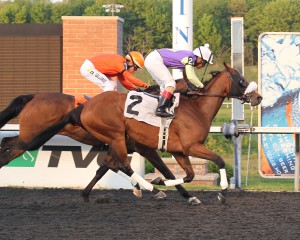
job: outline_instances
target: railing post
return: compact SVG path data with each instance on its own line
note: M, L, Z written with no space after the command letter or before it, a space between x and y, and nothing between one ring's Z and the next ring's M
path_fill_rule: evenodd
M296 147L295 158L295 170L294 187L294 191L297 192L299 191L299 174L300 168L299 170L300 166L300 157L299 140L299 136L300 134L296 134L296 139L295 143Z
M241 134L237 137L234 136L234 175L235 187L240 188L241 188L241 166L242 148L242 144L243 134ZM232 123L236 126L238 126L238 120L234 119L233 118Z

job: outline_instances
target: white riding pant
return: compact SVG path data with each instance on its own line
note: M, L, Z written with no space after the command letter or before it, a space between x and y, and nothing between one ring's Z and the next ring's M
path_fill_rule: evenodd
M114 80L110 79L96 69L94 65L91 61L87 59L82 65L80 69L81 75L88 80L102 88L103 92L116 90L116 86L117 86L116 82Z
M171 87L176 88L176 83L170 71L165 65L163 60L161 56L157 50L153 51L146 57L144 65L152 77L157 83L160 87L161 92L162 91L167 87Z

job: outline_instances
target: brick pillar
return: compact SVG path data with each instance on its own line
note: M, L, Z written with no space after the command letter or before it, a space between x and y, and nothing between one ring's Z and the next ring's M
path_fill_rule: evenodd
M82 64L86 59L98 54L105 53L117 53L122 55L123 29L123 24L124 20L122 18L115 16L62 16L63 26L63 84L62 88L63 93L70 94L81 98L85 94L92 96L99 94L101 90L98 86L83 78L80 73L80 68Z

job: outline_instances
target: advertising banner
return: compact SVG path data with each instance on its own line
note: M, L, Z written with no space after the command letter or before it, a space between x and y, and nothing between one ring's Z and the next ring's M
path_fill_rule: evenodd
M84 188L91 181L106 155L106 151L100 151L95 147L83 144L64 136L55 136L38 150L25 152L25 153L0 169L0 187L40 187L63 188ZM132 189L132 185L123 177L109 170L109 172L96 184L95 188L120 189ZM134 171L143 177L145 173L145 161L139 154L135 153L131 156L131 165ZM0 141L4 137L18 135L18 131L14 132L1 132Z
M273 33L262 33L259 38L258 44L259 52L258 58L259 76L259 86L263 99L260 110L260 126L265 127L300 127L300 116L299 111L300 104L299 100L300 86L300 32L289 33L285 32L275 32ZM259 158L260 162L259 166L259 170L262 176L267 177L292 177L295 171L295 135L282 133L283 134L261 134L259 138L259 143L260 149Z

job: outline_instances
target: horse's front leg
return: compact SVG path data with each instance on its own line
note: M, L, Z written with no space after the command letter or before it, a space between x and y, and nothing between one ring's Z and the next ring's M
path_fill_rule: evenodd
M0 168L1 168L9 163L16 158L22 155L25 151L18 148L18 145L19 141L18 137L14 137L12 138L7 138L6 141L1 144L0 159Z
M11 137L4 137L1 142L0 153L5 152L8 150L10 150L10 148L18 142L18 136L15 136Z
M227 202L226 201L228 185L227 175L226 174L225 163L223 159L218 155L213 152L201 144L195 144L190 147L189 151L189 155L196 157L205 159L210 160L216 163L216 164L219 168L220 174L220 183L221 191L218 195L218 199L223 203Z
M165 164L159 155L156 150L148 148L143 145L136 143L136 151L138 152L144 157L157 169L161 172L166 179L174 180L176 179L172 172L169 169ZM189 203L193 204L191 205L196 205L201 203L197 198L193 196L182 186L178 184L175 186L178 191L184 198L188 199ZM153 184L162 185L166 185L165 182L167 181L164 181L159 177L150 182Z
M183 154L177 153L172 153L172 154L178 163L181 167L186 173L187 175L180 181L183 181L183 183L187 183L191 182L194 178L195 174L191 163L189 158L190 157Z

